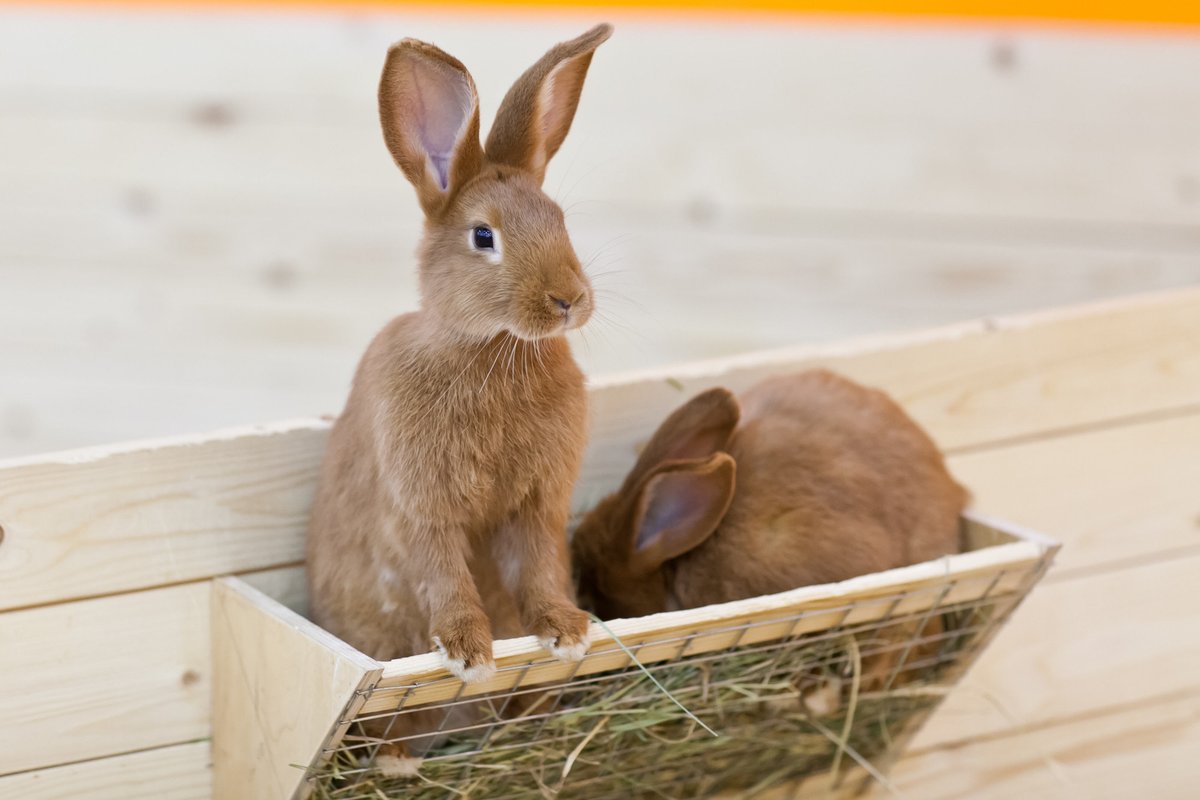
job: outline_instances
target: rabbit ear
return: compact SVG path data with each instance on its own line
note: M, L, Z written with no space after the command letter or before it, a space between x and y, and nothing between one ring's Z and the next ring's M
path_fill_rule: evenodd
M728 509L734 495L736 470L733 458L726 453L718 453L706 459L664 465L646 481L639 497L634 516L631 566L637 575L655 571L666 562L693 549L705 541L717 528Z
M486 144L487 157L493 162L506 164L531 171L541 183L547 163L560 147L568 132L577 108L585 78L595 49L612 35L612 26L602 23L573 40L556 45L518 79L502 101Z
M727 388L717 387L701 393L674 411L659 427L643 449L636 464L626 480L626 489L630 489L648 472L664 462L683 459L704 459L726 447L740 419L740 407L735 397Z
M471 76L459 61L436 47L413 39L406 39L390 47L379 86L380 117L387 146L397 164L417 190L419 200L427 216L433 216L443 209L448 198L479 172L483 163L483 154L479 142L479 114L477 93Z

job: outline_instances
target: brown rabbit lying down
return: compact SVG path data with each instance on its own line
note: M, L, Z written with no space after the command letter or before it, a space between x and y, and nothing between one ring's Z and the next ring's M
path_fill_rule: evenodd
M587 415L584 381L562 334L587 322L593 309L591 286L569 241L562 211L541 189L545 168L568 132L594 51L612 32L605 24L552 49L514 84L499 108L485 148L479 142L479 107L473 80L460 62L432 45L406 39L390 48L379 88L380 112L387 148L416 190L427 220L419 250L421 310L393 319L371 343L358 368L346 407L332 430L309 527L308 565L311 611L316 622L374 658L389 659L439 649L449 670L467 682L486 679L493 671L492 636L537 635L556 657L577 661L587 651L587 616L573 604L564 537L571 493L585 446Z
M721 387L700 394L672 413L651 438L620 489L599 503L580 524L571 541L581 603L606 618L636 616L769 594L921 562L960 550L960 517L969 495L947 472L942 455L928 436L884 393L863 387L824 369L764 379L738 399Z

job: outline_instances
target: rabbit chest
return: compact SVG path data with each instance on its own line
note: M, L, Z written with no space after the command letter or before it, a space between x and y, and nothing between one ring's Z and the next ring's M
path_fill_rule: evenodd
M486 529L514 513L521 505L539 493L557 497L568 491L576 478L586 439L586 396L583 377L568 352L542 347L540 354L530 343L517 342L511 350L499 350L491 360L481 356L455 372L449 381L397 381L388 394L385 441L390 443L390 452L381 454L394 470L389 483L397 488L393 500L406 517L451 523L474 530Z

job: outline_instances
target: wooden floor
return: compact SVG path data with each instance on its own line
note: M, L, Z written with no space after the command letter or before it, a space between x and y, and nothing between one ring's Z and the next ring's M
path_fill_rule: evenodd
M1165 321L1163 340L1150 332L1155 322L1126 320L1122 353L1113 352L1114 367L1092 375L1083 385L1113 395L1142 390L1158 397L1157 408L1015 440L994 448L968 449L952 454L951 469L975 491L977 508L1053 534L1064 543L1054 568L920 735L892 777L903 796L933 800L1035 798L1187 798L1195 796L1200 744L1200 590L1194 578L1200 568L1200 373L1185 396L1164 399L1153 387L1152 370L1121 371L1114 362L1155 351L1157 367L1169 371L1185 363L1200 364L1200 328L1181 317ZM1069 382L1048 374L1041 392L1061 393ZM1200 304L1187 314L1200 321Z
M576 345L591 375L766 347L911 328L1200 283L1200 37L1136 34L799 22L764 26L615 18L617 33L596 57L577 122L546 183L564 205L580 255L591 262L607 314ZM338 411L358 354L387 317L414 306L413 253L419 228L413 193L389 161L377 129L373 87L387 43L406 34L434 40L465 60L479 83L486 118L510 81L547 46L595 20L485 15L89 12L0 8L0 456ZM1060 563L896 769L896 790L911 798L1193 798L1200 775L1200 490L1200 303L1192 303L1120 317L1102 358L1008 337L1008 356L977 375L993 392L941 383L972 380L968 366L939 361L938 351L865 370L932 426L981 508L1065 540ZM13 758L6 782L16 796L33 797L47 774L28 765L80 761L53 769L53 791L130 798L129 774L140 775L155 798L153 775L170 776L180 798L206 795L207 775L180 781L206 763L207 688L168 673L173 703L141 700L82 729L83 746L57 761ZM137 644L139 655L171 663L197 646L171 629L206 626L206 591L197 582L163 590L149 577L123 589L164 593L154 617L168 633ZM68 603L4 616L12 637L97 624L121 611L111 597L93 618ZM149 713L156 727L128 738L105 787L92 769L114 726L130 728ZM1075 418L1024 420L1050 400L1092 397ZM119 669L125 654L80 646L63 653ZM962 434L981 417L1000 421L991 440ZM25 606L51 602L33 590ZM85 571L71 580L108 580Z

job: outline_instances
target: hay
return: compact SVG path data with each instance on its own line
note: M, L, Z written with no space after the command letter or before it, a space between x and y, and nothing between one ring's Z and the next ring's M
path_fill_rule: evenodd
M911 664L901 685L871 691L862 680L863 661L869 654L906 644L875 629L816 640L780 641L644 667L635 665L563 684L519 690L524 708L514 716L504 696L486 701L487 720L475 728L451 734L426 756L416 777L387 777L363 765L363 753L374 752L361 739L336 751L315 776L313 796L322 800L358 800L401 797L423 800L465 797L510 800L699 797L732 790L747 798L779 784L830 771L846 757L867 764L889 752L895 741L928 714L944 694L932 685L972 637L966 633L967 614L942 616L947 632L937 637L935 656ZM816 717L805 704L811 692L836 681L841 707L826 716ZM718 733L715 738L689 717L692 712Z

